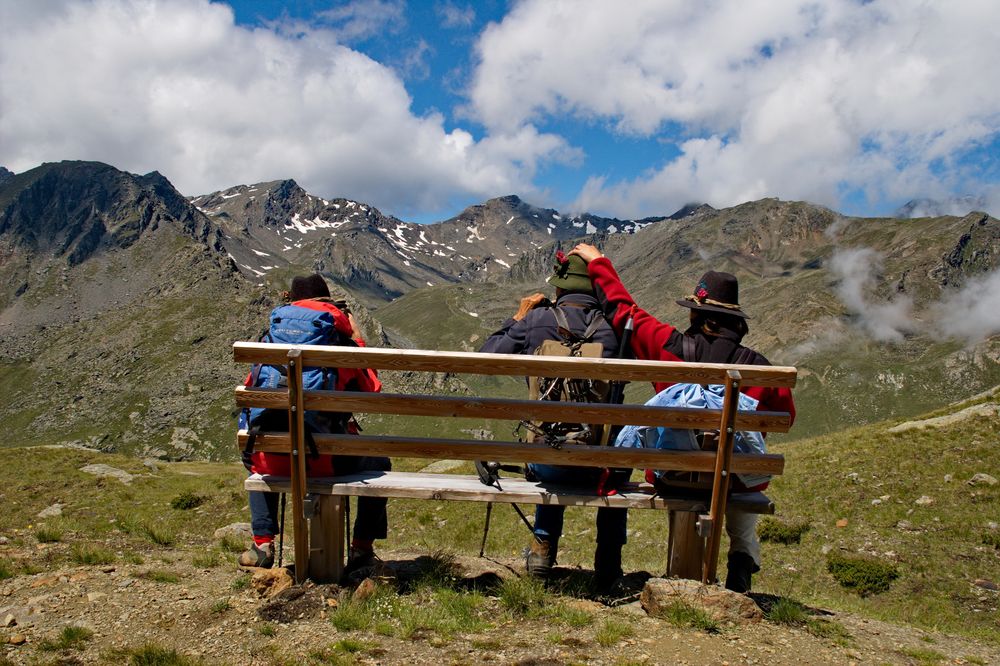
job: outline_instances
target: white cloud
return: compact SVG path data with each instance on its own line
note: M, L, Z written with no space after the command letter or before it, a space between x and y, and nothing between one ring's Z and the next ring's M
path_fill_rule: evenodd
M131 171L161 170L185 194L198 194L238 184L293 176L310 191L325 196L340 195L372 202L399 213L442 206L455 197L486 197L508 192L531 191L535 167L546 157L573 157L562 139L527 128L495 133L480 142L462 128L447 130L440 114L413 115L409 93L393 70L342 44L336 31L299 25L250 29L236 26L229 6L204 0L88 0L77 2L3 3L4 38L0 42L0 163L20 172L44 161L68 159L101 160Z
M933 306L931 310L936 327L941 334L974 343L994 335L1000 334L1000 270L969 281L957 292L949 295Z
M600 0L524 0L482 34L477 47L480 61L469 93L472 112L494 131L510 131L565 116L611 124L617 132L644 137L671 137L680 125L679 154L633 180L617 181L597 175L588 181L575 207L634 216L666 213L693 199L723 207L768 194L837 206L845 189L861 189L875 201L917 196L944 197L961 186L984 186L953 162L961 152L997 138L1000 127L1000 44L994 34L1000 22L1000 3L983 0L937 2L830 0L722 0L705 4L674 0L633 0L612 5Z
M899 295L891 299L880 301L873 300L872 295L881 267L881 256L871 248L838 249L829 260L829 270L839 280L833 289L848 310L856 319L855 323L876 341L895 342L902 341L905 334L917 330L911 316L912 302L908 297Z
M446 1L435 4L435 10L441 20L442 26L449 29L460 28L470 28L474 22L476 14L474 8L470 5L466 5L461 7L449 1Z
M396 33L406 25L405 12L405 3L401 0L353 0L345 4L319 13L317 17L329 23L338 39L347 42L368 38L384 32Z

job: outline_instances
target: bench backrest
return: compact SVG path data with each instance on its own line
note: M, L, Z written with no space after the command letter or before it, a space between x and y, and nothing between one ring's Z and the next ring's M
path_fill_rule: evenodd
M543 444L428 437L317 434L313 436L320 453L343 455L379 455L442 459L518 461L551 464L708 472L713 474L712 506L703 523L712 560L703 577L712 581L731 473L781 474L784 462L782 456L732 453L733 433L739 430L786 432L791 425L788 412L738 411L738 392L742 386L794 387L797 370L787 367L493 354L445 351L289 345L240 342L234 343L234 361L287 366L288 389L236 388L237 405L289 410L289 432L265 432L257 436L254 450L292 454L292 469L293 506L298 507L305 492L305 456L303 414L307 410L397 415L646 425L720 430L718 451L671 451L588 446L567 444L557 449ZM726 390L722 409L695 409L416 394L303 391L301 379L303 367L346 367L385 370L486 375L566 377L676 383L722 384ZM244 446L247 434L239 433L239 446ZM296 561L300 535L296 530ZM301 509L296 507L295 520L300 519Z

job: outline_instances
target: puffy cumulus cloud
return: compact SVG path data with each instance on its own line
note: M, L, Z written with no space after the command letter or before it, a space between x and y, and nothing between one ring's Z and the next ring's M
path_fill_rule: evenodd
M917 328L911 316L912 301L903 295L880 303L872 300L870 295L881 269L882 257L872 248L838 249L829 260L829 269L838 281L835 287L835 292L851 314L855 317L856 324L871 337L877 341L888 342L902 341L906 333L914 332Z
M967 282L960 290L934 305L931 309L936 330L945 336L959 339L971 344L1000 333L1000 270Z
M936 2L829 0L718 0L696 4L679 0L634 0L612 6L601 0L523 0L500 22L487 27L478 44L479 65L470 89L470 109L489 128L506 130L567 115L609 124L618 132L675 141L680 153L631 181L594 176L582 190L576 207L635 215L660 214L696 199L721 207L764 195L807 199L836 207L845 191L861 191L874 202L919 196L941 197L963 189L987 189L957 165L962 153L998 139L1000 127L1000 42L993 33L1000 22L1000 3L983 0Z
M560 138L521 127L477 141L464 129L447 130L441 114L413 115L405 86L391 69L342 44L334 30L299 25L250 29L236 26L229 6L204 0L88 0L71 3L41 1L33 3L4 3L4 38L0 43L0 163L20 172L43 161L70 159L101 160L132 171L160 170L186 194L197 194L241 183L291 177L316 194L352 196L400 213L443 206L456 197L482 197L517 191L530 191L536 165L545 157L573 156Z

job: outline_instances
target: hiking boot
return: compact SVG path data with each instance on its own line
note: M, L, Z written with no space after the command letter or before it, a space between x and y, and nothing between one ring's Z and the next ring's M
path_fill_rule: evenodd
M593 589L595 595L600 596L608 595L617 581L623 577L623 570L621 564L621 554L622 546L618 544L599 544L595 551Z
M555 553L549 541L536 538L531 541L526 559L526 570L528 575L544 580L550 576L552 568L555 562Z
M240 566L264 568L271 568L274 563L274 552L275 548L273 542L267 542L261 545L251 544L250 548L242 553L237 560Z
M740 551L730 552L728 557L727 578L726 576L725 588L738 593L744 594L750 591L751 585L752 574L756 573L761 569L749 554Z
M368 569L374 569L381 561L377 556L373 550L364 550L352 547L348 550L348 558L342 574L342 580L349 582L357 578L358 582L367 577Z

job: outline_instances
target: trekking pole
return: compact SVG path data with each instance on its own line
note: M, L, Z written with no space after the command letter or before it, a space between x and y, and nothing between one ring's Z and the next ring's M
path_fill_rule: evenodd
M487 502L486 507L486 513L483 536L480 549L479 556L481 559L484 555L490 524L490 522L493 504L492 502Z
M625 359L629 349L632 335L634 328L634 316L637 306L633 305L629 311L629 315L624 326L623 334L619 344L618 359ZM610 388L607 400L608 404L621 404L624 399L624 387L626 382L618 380L614 380L610 382ZM610 445L610 438L611 426L606 424L601 439L601 446Z
M279 532L278 557L278 567L281 568L283 563L283 542L285 518L286 500L286 493L280 493L280 509Z

